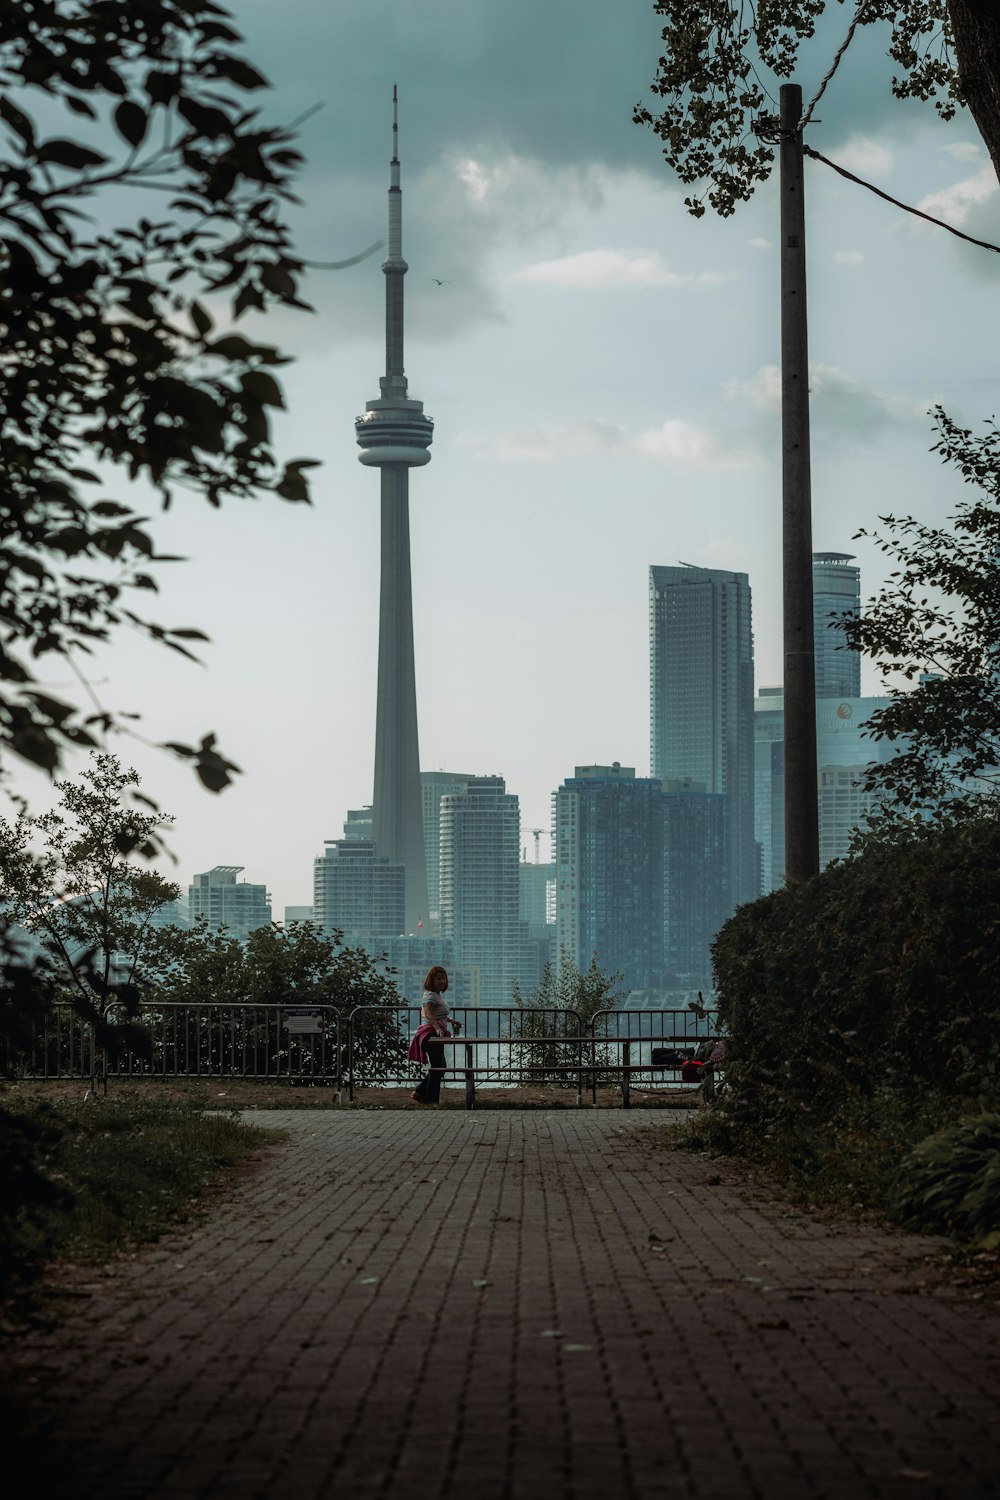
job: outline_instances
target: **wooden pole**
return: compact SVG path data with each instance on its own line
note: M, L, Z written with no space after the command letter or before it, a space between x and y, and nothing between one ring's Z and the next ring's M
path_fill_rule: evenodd
M819 872L819 855L814 643L813 632L811 495L805 231L801 87L791 84L780 87L781 309L783 578L785 809L785 882L799 882Z

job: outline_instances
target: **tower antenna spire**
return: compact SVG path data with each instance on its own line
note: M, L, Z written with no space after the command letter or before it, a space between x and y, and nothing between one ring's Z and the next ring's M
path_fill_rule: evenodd
M373 834L379 857L405 867L405 930L415 934L428 917L417 725L409 532L408 470L427 464L434 428L420 401L409 397L403 359L404 276L408 268L402 254L402 201L398 147L398 88L393 84L392 150L388 203L388 253L381 267L385 277L385 374L379 381L380 393L355 423L360 463L380 469L382 549L373 814Z

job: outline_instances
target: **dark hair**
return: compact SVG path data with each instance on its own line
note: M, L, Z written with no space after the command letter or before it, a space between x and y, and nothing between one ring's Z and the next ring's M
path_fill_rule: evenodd
M447 980L447 972L442 965L434 965L429 970L424 980L423 985L424 991L434 991L434 986L433 982L438 974L444 974Z

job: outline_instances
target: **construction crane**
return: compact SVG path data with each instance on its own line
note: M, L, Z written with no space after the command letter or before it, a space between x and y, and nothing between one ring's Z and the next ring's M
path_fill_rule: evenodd
M533 834L535 842L535 864L541 863L540 856L540 839L543 834L547 834L550 830L542 828L527 828L522 831ZM522 850L523 854L526 854L526 850Z

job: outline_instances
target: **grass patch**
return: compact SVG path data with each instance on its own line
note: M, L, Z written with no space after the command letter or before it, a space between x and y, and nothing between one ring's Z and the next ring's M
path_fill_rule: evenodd
M801 1207L884 1223L900 1223L896 1194L902 1163L918 1143L959 1116L958 1106L937 1098L914 1099L886 1090L862 1101L856 1098L833 1119L819 1121L804 1114L796 1127L778 1119L762 1128L758 1120L744 1120L725 1098L712 1108L695 1113L675 1129L656 1132L664 1148L737 1158Z
M274 1132L247 1125L230 1115L203 1115L181 1105L130 1091L86 1102L80 1097L47 1101L6 1090L0 1100L0 1165L10 1209L0 1228L0 1289L5 1295L27 1285L56 1259L104 1260L157 1238L198 1214L205 1189L223 1173L276 1139Z

